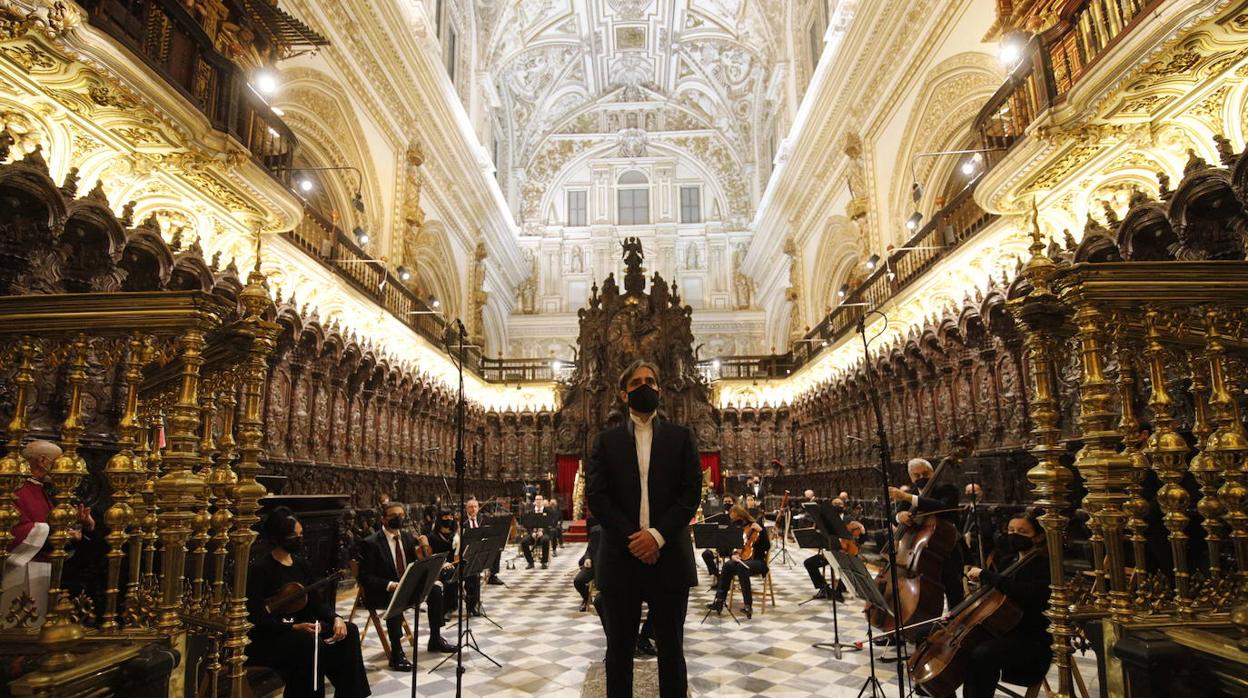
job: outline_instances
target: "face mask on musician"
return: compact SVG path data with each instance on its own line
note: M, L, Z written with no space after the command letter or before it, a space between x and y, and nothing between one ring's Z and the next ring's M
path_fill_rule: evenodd
M920 478L915 481L915 485L920 489L924 489L930 481L930 477L925 476Z
M449 533L454 532L456 525L454 521L449 519L443 519L439 521L439 527L443 530Z
M397 516L392 516L387 519L385 524L388 529L393 530L398 530L402 527L404 520L402 516L395 515Z
M1032 548L1034 544L1033 538L1025 535L1016 533L1009 533L1007 536L1007 544L1010 550L1017 552L1023 552Z
M642 414L646 414L653 413L657 408L660 398L658 392L649 385L643 384L628 392L628 404L631 409Z
M297 555L302 553L304 548L304 542L302 536L292 535L283 539L282 546L287 552L293 555Z

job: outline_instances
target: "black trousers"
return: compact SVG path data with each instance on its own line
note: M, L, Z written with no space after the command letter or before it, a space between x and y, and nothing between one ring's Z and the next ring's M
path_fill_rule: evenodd
M829 566L827 559L821 554L816 554L807 558L803 564L808 574L815 589L822 589L828 587L829 583L824 576L823 569ZM835 572L833 572L833 578L835 578Z
M550 539L544 535L540 541L536 541L533 537L530 536L523 539L521 546L522 552L528 564L534 564L534 558L533 549L540 546L541 550L541 562L545 564L549 562L550 544Z
M594 578L594 569L581 567L578 571L573 580L574 587L582 598L583 602L588 600L589 592L589 584Z
M719 576L719 571L717 567L714 551L708 550L703 550L701 556L707 567L709 575L714 578Z
M683 650L683 632L688 600L688 588L673 590L643 589L634 584L620 584L616 583L599 595L603 601L601 609L607 644L605 667L608 698L633 698L633 655L636 645L643 601L648 605L648 614L658 655L658 669L661 698L684 698L688 691L687 673Z
M964 557L961 544L955 545L949 556L944 561L941 572L942 583L944 587L948 608L952 609L962 602L965 596L965 589L963 584L964 568Z
M762 560L751 559L743 561L737 560L732 560L725 562L717 587L717 597L726 597L733 578L737 579L742 592L744 606L752 606L752 593L750 577L765 575L768 570L767 564Z
M314 687L312 679L313 655L312 636L299 632L290 632L279 641L259 640L249 645L247 652L253 663L273 668L281 677L285 685L284 696L291 698L324 697L326 679L334 686L336 696L347 698L363 698L372 694L364 667L358 630L354 623L346 622L347 636L331 645L321 642L319 650L319 687Z
M563 529L561 523L554 525L549 531L552 547L556 549L563 546Z
M1030 686L1041 680L1047 672L1052 659L1051 636L1045 631L1021 631L1012 633L984 642L972 649L963 688L963 698L992 698L1002 678L1011 683Z

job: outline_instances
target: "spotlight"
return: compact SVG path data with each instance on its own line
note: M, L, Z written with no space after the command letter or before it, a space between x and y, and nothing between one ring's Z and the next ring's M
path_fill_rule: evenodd
M429 304L431 308L435 309L435 310L440 308L440 300L433 296L430 296L429 300Z
M826 339L821 342L821 345L822 347L826 347L830 344L829 343Z
M869 271L874 271L878 267L880 260L880 256L877 254L872 254L870 258L864 263Z
M906 227L911 231L917 231L919 228L923 217L921 213L916 210L905 223Z
M279 117L284 117L285 114L283 110L277 107L270 107L273 114Z
M721 363L720 359L716 358L717 359L712 360L711 365L712 369L718 371L721 367Z
M370 238L367 232L361 226L357 226L352 230L358 244L362 246L368 244Z
M924 191L922 186L915 180L912 184L912 198L915 203L918 203L922 198Z
M999 61L1008 68L1012 68L1016 66L1023 57L1023 41L1021 37L1017 35L1012 35L1006 37L999 47L998 54Z
M365 212L364 201L363 203L361 191L356 191L352 198L352 205L358 212L363 213Z
M271 68L264 68L257 71L253 76L253 84L256 90L263 95L272 95L277 92L279 85L279 81L277 72Z
M962 163L961 168L962 174L969 177L975 173L978 164L975 156L967 159Z
M396 271L399 280L405 282L409 281L412 277L410 270L404 266L399 266Z
M296 181L299 190L305 193L311 192L314 187L313 181L307 177L301 177Z
M849 283L844 283L838 290L838 298L842 299L846 297L849 289Z
M553 360L551 363L551 370L554 372L559 372L562 368L562 363L558 360Z

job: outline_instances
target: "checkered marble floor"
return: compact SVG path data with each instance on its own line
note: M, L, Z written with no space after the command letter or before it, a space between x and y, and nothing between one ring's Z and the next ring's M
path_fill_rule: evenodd
M813 643L832 642L831 602L816 601L798 606L814 592L801 564L802 550L789 566L775 559L772 569L777 605L760 612L757 590L754 617L738 624L726 613L699 623L713 594L702 568L703 584L692 590L684 643L692 695L855 698L869 675L867 651L847 652L838 661L830 650L811 647ZM587 669L604 656L605 640L596 614L579 612L580 600L572 585L576 561L585 544L571 544L552 559L549 569L525 569L521 559L514 570L501 571L507 586L483 586L485 611L504 628L500 630L481 619L472 619L473 633L482 650L502 665L499 669L481 656L464 650L463 695L502 698L537 695L558 698L579 698ZM374 697L397 698L410 695L413 675L389 671L375 630L369 628L363 649ZM429 673L445 655L431 655L423 650L427 634L422 613L416 685L420 696L455 696L455 658ZM866 625L855 601L840 606L840 636L843 642L866 639ZM889 664L877 662L876 669L886 696L898 695L897 676ZM1096 668L1091 655L1077 662L1095 697ZM339 605L344 617L351 607L351 598L342 597ZM648 667L655 659L637 659L638 672ZM454 618L443 636L454 639ZM363 629L364 616L358 612L355 623ZM738 592L733 607L741 605Z

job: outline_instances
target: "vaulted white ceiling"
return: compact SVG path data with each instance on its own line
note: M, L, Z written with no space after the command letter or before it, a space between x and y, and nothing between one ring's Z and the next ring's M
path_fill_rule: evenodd
M476 0L478 61L492 74L511 168L525 172L530 180L541 179L536 162L570 134L598 134L602 140L642 141L677 132L700 132L706 137L703 154L728 181L720 183L729 194L730 216L749 220L760 185L756 164L771 157L768 132L785 71L777 70L789 0Z

